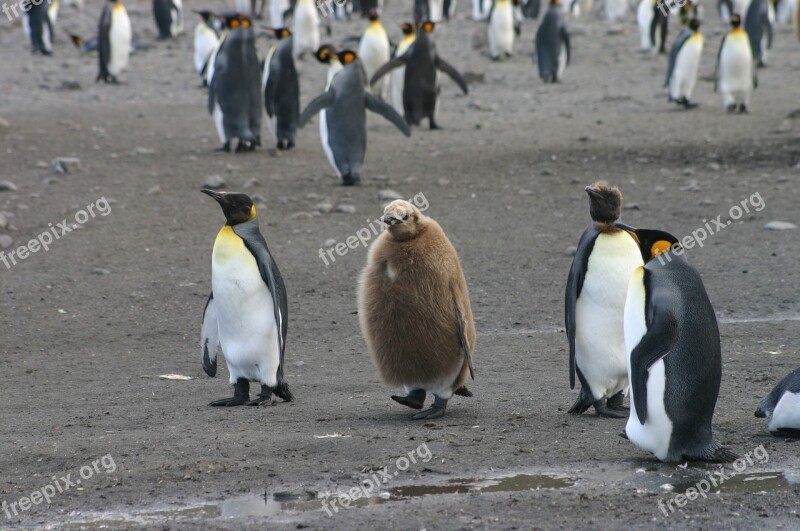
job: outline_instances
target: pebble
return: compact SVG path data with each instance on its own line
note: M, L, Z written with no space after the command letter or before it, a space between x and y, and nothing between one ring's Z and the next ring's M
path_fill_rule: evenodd
M666 191L666 188L663 186L659 185L654 187L654 191L658 193L662 193Z
M797 229L797 225L793 223L789 222L781 221L772 221L766 224L762 227L766 230L773 230L777 231L784 230L790 230Z
M160 185L154 185L147 190L146 195L150 196L157 195L161 193L161 189Z
M682 171L682 175L688 176L690 175L694 175L695 173L694 169L690 168L684 168Z
M0 214L0 229L4 229L7 228L8 224L8 221L6 217L1 212Z
M573 257L576 255L577 251L577 247L573 246L568 246L563 254L568 257Z
M709 206L714 205L717 203L711 199L705 198L699 202L699 205L702 206Z
M626 210L634 210L638 211L642 209L638 203L629 203L623 205L623 209Z
M310 210L325 214L330 213L333 209L333 205L324 201L313 206Z
M315 193L311 192L313 193L309 193L306 195L306 199L311 200L319 200L323 197L319 194Z
M313 217L311 213L305 212L297 212L289 216L289 219L295 220L300 219L309 219Z
M143 147L137 147L134 149L134 153L140 155L151 155L155 154L155 150L151 148Z
M253 177L249 179L243 184L243 188L253 188L259 186L261 184L259 180Z
M328 238L323 244L323 246L327 248L334 247L336 244L337 242L338 241L332 238Z
M52 160L51 165L56 172L62 174L73 173L81 168L81 162L79 158L73 157L58 157Z
M714 171L719 171L721 168L720 164L719 164L715 162L711 162L706 166L710 169Z
M555 174L550 170L546 168L545 168L541 170L540 169L539 175L542 176L550 176Z
M534 192L531 190L525 189L521 189L518 191L518 195L533 195Z
M7 191L17 191L17 186L13 183L9 181L5 180L1 181L0 182L0 192Z
M11 125L9 121L3 118L0 118L0 128L5 129L10 128Z
M377 181L388 181L389 179L390 178L386 175L377 175L372 177L372 180Z
M349 214L355 214L356 212L356 207L352 205L339 205L336 207L336 211L340 213Z
M679 188L680 191L699 191L700 189L698 182L696 179L692 179L688 184L684 186Z
M55 184L62 182L56 177L52 177L52 176L47 178L42 182L46 185L50 185Z
M442 178L438 180L437 183L440 186L446 186L450 184L450 180L448 179Z
M107 269L101 268L96 268L92 270L92 273L101 276L109 275L110 273L111 272Z
M389 189L385 189L378 192L377 199L383 201L391 201L404 198L401 195L395 191Z
M6 235L0 235L0 248L4 248L3 249L7 248L11 246L13 242L13 240L10 236Z
M219 175L213 175L208 177L204 183L203 186L208 189L215 190L222 188L226 186L226 181Z
M36 163L36 167L39 168L46 168L50 166L44 161L37 161Z

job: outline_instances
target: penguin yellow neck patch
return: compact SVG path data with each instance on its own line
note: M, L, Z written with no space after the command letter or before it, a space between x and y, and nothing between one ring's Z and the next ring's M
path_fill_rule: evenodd
M219 232L216 238L214 245L212 258L214 262L221 263L240 258L246 250L244 243L240 236L236 233L230 225L225 225Z

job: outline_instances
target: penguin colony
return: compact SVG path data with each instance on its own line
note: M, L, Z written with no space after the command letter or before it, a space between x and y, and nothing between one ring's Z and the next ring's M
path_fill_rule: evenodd
M591 223L581 236L565 287L565 313L570 387L582 386L570 414L580 415L592 407L600 417L627 418L625 437L661 461L698 460L728 462L737 457L712 437L712 421L722 376L720 339L716 317L699 274L686 259L679 240L664 230L632 228L619 221L623 198L620 190L600 181L586 187ZM327 13L311 0L270 2L270 27L261 33L252 20L263 17L265 2L236 2L236 12L194 11L200 18L194 30L194 69L208 92L208 108L223 151L250 152L260 147L262 115L278 150L294 148L297 131L318 113L321 146L342 185L359 183L367 147L366 110L379 114L406 136L424 119L436 130L443 72L467 95L465 76L436 52L434 28L454 15L455 1L416 0L395 45L380 18L380 3L361 2L358 7L368 23L355 51L321 43L320 16L350 17L356 10L352 3L337 4ZM390 396L395 402L419 411L413 419L441 419L452 396L473 396L465 384L475 377L476 335L467 283L455 249L440 225L410 202L399 200L386 205L382 219L387 228L372 245L357 287L360 328L379 374L386 384L404 387L405 395ZM216 407L272 405L274 395L287 402L294 399L283 373L288 327L288 299L282 276L259 228L257 208L246 194L202 190L220 205L226 222L213 243L210 293L202 316L201 363L208 376L216 376L219 350L225 356L234 395L209 404ZM757 81L756 69L766 64L773 39L774 5L768 0L746 2L720 1L719 16L729 27L719 46L715 68L715 87L729 113L747 113ZM681 29L669 50L665 86L668 100L690 110L704 43L697 5L689 0L676 9L655 0L641 0L635 14L642 52L666 54L669 19L677 16ZM121 0L108 0L101 10L97 36L89 39L67 32L82 53L98 52L98 81L117 83L136 47L130 20ZM592 11L592 2L550 0L535 34L534 60L543 83L563 82L572 51L566 19ZM511 58L524 19L539 18L541 0L473 0L472 19L486 23L491 60ZM767 429L776 436L800 438L800 368L785 377L759 404L754 416L767 419ZM33 52L52 55L58 4L34 4L22 19ZM312 55L328 68L326 87L302 110L296 61ZM153 0L153 15L159 39L178 39L184 28L182 0ZM624 0L606 0L605 15L611 21L633 14ZM255 41L264 34L275 39L262 63ZM260 383L260 393L251 400L250 382ZM800 17L795 11L781 14L785 21ZM434 396L430 408L423 410L428 392Z

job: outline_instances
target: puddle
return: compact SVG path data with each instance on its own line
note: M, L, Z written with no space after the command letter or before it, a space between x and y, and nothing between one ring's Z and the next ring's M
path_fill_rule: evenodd
M782 472L755 472L757 473L736 474L720 483L718 475L713 476L718 483L717 487L711 486L710 493L749 493L772 492L788 490L799 483L797 478ZM704 479L708 480L708 476L700 476L692 479L684 478L674 484L674 492L683 493L689 488L696 488L698 483Z

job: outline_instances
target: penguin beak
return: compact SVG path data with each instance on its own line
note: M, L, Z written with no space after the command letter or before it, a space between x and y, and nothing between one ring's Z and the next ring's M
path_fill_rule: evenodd
M201 192L212 197L213 198L221 205L224 203L225 199L225 194L208 189L202 189Z
M601 198L601 196L600 192L596 189L590 186L586 186L584 190L591 196L597 198Z
M399 219L389 215L386 215L381 218L381 220L385 225L391 226L396 225L402 223L402 220Z

